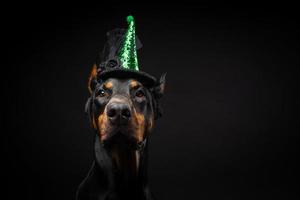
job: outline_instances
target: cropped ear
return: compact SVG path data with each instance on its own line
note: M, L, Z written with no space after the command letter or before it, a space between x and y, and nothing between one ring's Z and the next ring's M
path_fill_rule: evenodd
M92 93L96 86L97 82L97 66L98 65L94 64L91 71L88 81L88 89L90 93Z
M155 97L159 99L160 98L163 96L165 88L166 77L166 73L163 73L160 78L160 79L154 89L154 93Z

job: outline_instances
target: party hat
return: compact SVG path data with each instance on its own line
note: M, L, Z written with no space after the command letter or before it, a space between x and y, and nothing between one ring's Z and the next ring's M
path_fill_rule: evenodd
M142 45L135 32L135 21L133 16L129 15L127 18L128 28L126 29L115 29L107 33L107 41L102 52L98 57L96 61L97 68L97 72L99 81L103 80L110 78L132 78L136 79L140 81L147 86L152 86L157 83L157 79L146 72L140 71L138 63L137 50L141 48Z

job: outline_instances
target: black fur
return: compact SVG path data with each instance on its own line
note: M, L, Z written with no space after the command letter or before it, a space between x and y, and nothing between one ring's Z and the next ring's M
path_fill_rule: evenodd
M150 200L154 199L152 194L149 189L147 173L148 146L149 140L146 139L144 144L138 148L139 156L139 168L137 176L124 178L122 170L118 170L113 162L110 152L110 149L101 142L96 129L95 134L94 162L87 176L80 185L77 192L77 200L120 200L124 199L139 200ZM145 88L147 99L146 103L147 109L143 108L138 108L138 104L135 105L138 110L146 117L152 114L156 120L162 115L160 100L163 94L163 90L165 82L165 73L158 82L154 86ZM90 119L102 109L103 109L108 100L97 100L97 91L102 88L102 82L97 82L90 97L87 102L85 109ZM123 151L132 151L124 145ZM118 87L124 87L123 85Z

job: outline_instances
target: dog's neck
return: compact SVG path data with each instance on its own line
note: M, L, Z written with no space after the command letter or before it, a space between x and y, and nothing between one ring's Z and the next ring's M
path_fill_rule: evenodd
M119 174L121 176L125 176L122 178L129 179L133 179L137 178L138 174L140 158L140 152L136 150L130 149L127 147L114 144L111 148L109 152L110 155L113 163L113 166Z
M128 149L128 148L117 145L112 146L109 150L105 148L101 145L98 137L96 137L95 144L95 151L96 163L99 167L99 169L104 171L107 177L108 190L124 195L124 192L130 195L139 195L147 184L147 144L143 149L139 150Z

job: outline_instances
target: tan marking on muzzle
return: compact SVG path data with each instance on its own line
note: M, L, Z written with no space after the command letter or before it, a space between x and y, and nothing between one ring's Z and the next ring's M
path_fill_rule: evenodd
M147 129L148 133L152 131L153 125L153 120L154 122L152 115L149 120L147 125Z
M106 135L107 123L108 119L106 113L105 115L106 111L106 108L103 113L99 115L98 120L98 129L100 130L98 130L101 140L105 139Z
M134 110L132 125L134 130L135 137L137 138L138 142L142 142L144 138L145 128L145 119L144 115L143 115L139 113Z

